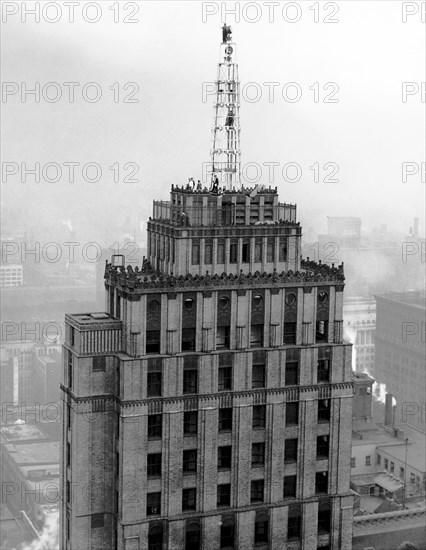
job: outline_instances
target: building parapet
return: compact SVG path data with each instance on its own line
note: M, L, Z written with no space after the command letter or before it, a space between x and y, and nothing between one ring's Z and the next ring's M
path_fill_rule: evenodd
M401 523L408 526L412 523L420 523L424 525L426 521L426 506L405 510L401 510L376 514L370 514L355 516L353 522L354 532L354 536L359 536L365 531L367 532L382 525L398 524Z
M332 283L336 284L343 283L345 279L343 268L343 263L337 267L314 262L308 259L301 262L302 271L272 272L258 272L245 274L242 272L238 275L229 274L211 275L206 270L206 275L193 275L189 274L176 277L172 274L168 275L153 270L146 260L142 268L129 266L114 266L107 262L104 277L107 284L114 286L119 286L127 291L136 293L140 290L154 290L170 288L170 290L175 290L193 288L209 289L216 287L240 288L246 286L260 287L273 285L277 286L298 285L315 286L319 283Z

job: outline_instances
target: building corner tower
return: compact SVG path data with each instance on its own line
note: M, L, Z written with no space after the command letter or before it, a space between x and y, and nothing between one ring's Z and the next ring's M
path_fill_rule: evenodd
M353 389L350 344L343 341L343 268L300 259L302 229L296 217L296 205L279 202L277 188L235 186L240 163L238 100L238 79L235 72L218 80L218 94L232 94L228 100L219 101L215 117L214 136L212 186L208 189L172 185L169 201L154 201L153 214L148 223L148 254L141 268L125 267L120 256L114 256L105 271L105 313L66 314L66 340L64 347L63 415L61 548L65 550L102 549L135 550L247 550L351 550L353 505L349 487ZM222 49L233 48L228 27L224 26ZM226 53L233 65L233 51Z

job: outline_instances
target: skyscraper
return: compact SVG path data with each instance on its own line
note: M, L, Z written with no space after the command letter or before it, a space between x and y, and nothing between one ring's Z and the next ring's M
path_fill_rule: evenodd
M62 547L70 550L87 548L216 550L221 549L351 549L353 500L349 492L353 387L350 344L343 341L343 266L331 267L300 259L302 229L296 218L296 205L280 203L276 188L238 186L239 160L238 82L229 27L223 30L217 98L222 114L215 117L214 143L211 186L172 185L169 201L154 201L152 218L148 222L148 255L141 268L125 267L121 256L114 256L105 271L106 312L66 315L65 372L64 399Z

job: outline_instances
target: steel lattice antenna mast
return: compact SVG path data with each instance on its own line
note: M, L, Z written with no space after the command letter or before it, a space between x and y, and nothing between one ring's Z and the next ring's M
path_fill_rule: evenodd
M229 190L240 185L240 122L239 118L240 96L240 84L238 74L238 65L236 61L236 45L232 40L232 28L225 23L222 28L222 42L220 48L220 60L218 66L218 77L216 83L216 101L214 107L213 146L212 153L212 183L214 187L222 186Z

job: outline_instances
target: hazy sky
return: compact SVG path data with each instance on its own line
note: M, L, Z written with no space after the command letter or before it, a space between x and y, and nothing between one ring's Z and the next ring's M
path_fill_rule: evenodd
M65 166L60 182L35 184L32 175L22 184L19 173L2 184L2 207L19 205L27 223L63 227L60 220L72 220L82 240L104 237L108 224L121 224L127 216L138 229L151 213L152 198L167 200L170 183L184 184L190 176L201 180L203 162L209 161L213 109L211 96L203 102L203 83L215 81L223 16L221 3L192 1L130 2L127 13L120 1L119 19L131 14L134 5L138 23L114 22L113 2L102 1L101 19L93 24L82 19L83 1L75 7L75 21L70 24L65 6L59 23L35 22L32 15L23 24L20 13L9 17L3 27L2 49L3 81L17 83L19 92L2 99L2 160L31 166L35 163L96 162L101 166L103 175L99 183L81 182L81 167L76 169L76 182L70 184ZM420 83L425 80L425 29L418 13L403 23L401 1L366 1L334 3L293 2L286 13L287 19L300 19L292 24L283 19L281 1L273 22L269 22L269 9L263 1L249 8L242 2L227 2L227 7L235 6L241 15L239 24L231 14L227 18L237 44L240 80L250 98L262 91L259 101L241 100L241 123L242 163L257 163L263 167L261 182L269 184L267 162L279 162L274 179L282 201L298 203L299 220L304 224L324 232L327 216L344 215L361 216L366 229L385 222L391 230L407 230L414 216L420 217L420 229L424 235L424 186L419 173L402 182L402 162L425 162L425 105L419 92L402 101L402 82ZM64 95L56 104L29 95L21 102L22 82L29 88L55 81ZM119 183L113 182L112 164L138 163L138 183L124 183L122 170ZM315 182L311 165L338 164L337 182ZM114 103L111 87L116 82L122 95L130 93L134 88L122 89L128 81L139 84L138 103ZM298 163L303 173L297 183L284 182L280 170L288 162ZM96 104L84 100L81 89L89 82L97 82L103 96ZM294 81L303 95L294 104L282 99L283 86ZM69 90L63 82L77 82L74 104L68 101ZM323 103L324 96L337 89L337 103ZM272 103L265 82L277 82ZM314 102L313 84L318 82L320 101ZM203 19L205 7L219 12ZM328 15L338 23L321 22ZM46 91L53 96L56 88L51 87ZM87 8L88 18L96 13ZM294 87L287 92L293 98ZM322 170L320 180L328 174Z

